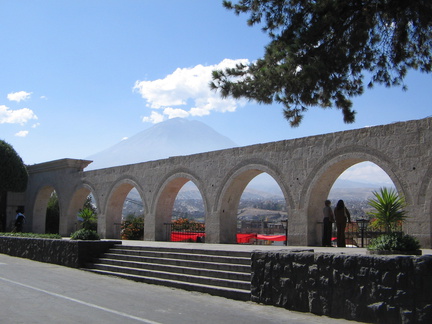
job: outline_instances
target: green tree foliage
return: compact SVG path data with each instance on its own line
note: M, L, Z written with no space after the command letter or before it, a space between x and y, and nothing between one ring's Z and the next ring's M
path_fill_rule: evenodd
M15 192L22 192L26 190L28 179L28 175L26 167L23 162L20 156L16 152L11 145L1 140L0 141L0 192L8 191Z
M20 156L16 152L12 146L4 141L0 139L0 229L5 229L6 217L7 195L7 191L16 192L22 192L26 190L28 179L28 172Z
M315 106L326 108L335 107L342 110L344 121L349 124L355 121L355 112L352 108L351 98L362 94L364 90L364 73L371 76L367 84L370 89L375 84L383 84L388 87L395 86L405 86L403 82L408 70L412 69L424 72L432 72L432 1L427 0L269 0L241 0L234 4L230 1L224 1L224 6L237 14L246 13L250 15L248 25L261 24L272 41L266 46L264 57L248 65L240 64L233 68L213 72L213 81L209 86L215 90L219 90L223 97L245 98L265 104L278 103L284 105L284 116L292 126L298 126L308 108Z
M93 203L93 199L92 195L88 195L84 204L84 208L90 209L94 214L97 214L97 209L95 205Z
M45 232L48 234L58 234L59 232L59 218L60 214L58 197L56 192L54 191L49 199L46 214L46 221Z

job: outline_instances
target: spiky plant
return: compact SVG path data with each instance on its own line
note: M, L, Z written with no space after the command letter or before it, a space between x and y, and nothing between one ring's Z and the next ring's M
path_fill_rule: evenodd
M375 209L367 214L374 219L372 226L383 227L387 233L393 232L399 225L405 221L407 214L404 209L407 205L405 200L403 196L400 196L396 190L391 188L380 188L380 191L373 191L374 198L368 200L368 204Z

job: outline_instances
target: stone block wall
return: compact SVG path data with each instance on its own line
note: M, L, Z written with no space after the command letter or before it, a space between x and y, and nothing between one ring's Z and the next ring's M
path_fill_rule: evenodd
M418 256L375 256L353 255L304 252L298 253L279 251L281 252L253 252L252 257L252 274L251 297L252 301L265 304L277 306L296 311L307 312L337 318L373 323L432 323L432 255Z
M26 238L16 237L0 237L0 253L22 258L30 259L36 261L56 264L76 268L82 267L93 258L100 255L116 244L121 244L121 241L91 241L48 239Z

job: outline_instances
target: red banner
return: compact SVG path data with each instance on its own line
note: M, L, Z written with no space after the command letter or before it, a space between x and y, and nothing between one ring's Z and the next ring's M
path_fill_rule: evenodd
M198 237L205 237L205 233L193 232L172 232L171 235L171 241L173 242L186 241L191 242L195 242L199 241Z
M250 234L237 234L237 243L242 244L247 243L251 243L251 240L255 239L273 241L286 241L286 235L265 235L252 233ZM199 242L201 237L205 237L205 233L195 232L171 232L171 241L174 242L186 241L191 242Z
M286 236L284 235L262 235L258 234L257 237L257 239L263 240L276 241L286 241Z
M237 243L251 243L249 242L253 239L256 239L257 235L258 234L253 233L251 234L237 234Z

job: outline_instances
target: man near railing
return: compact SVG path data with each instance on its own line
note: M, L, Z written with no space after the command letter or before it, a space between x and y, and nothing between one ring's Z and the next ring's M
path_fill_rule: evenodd
M322 246L327 247L333 246L331 245L332 229L332 225L335 221L333 212L331 207L331 203L330 199L325 201L325 206L323 210L324 217L323 220L324 225L323 228Z

